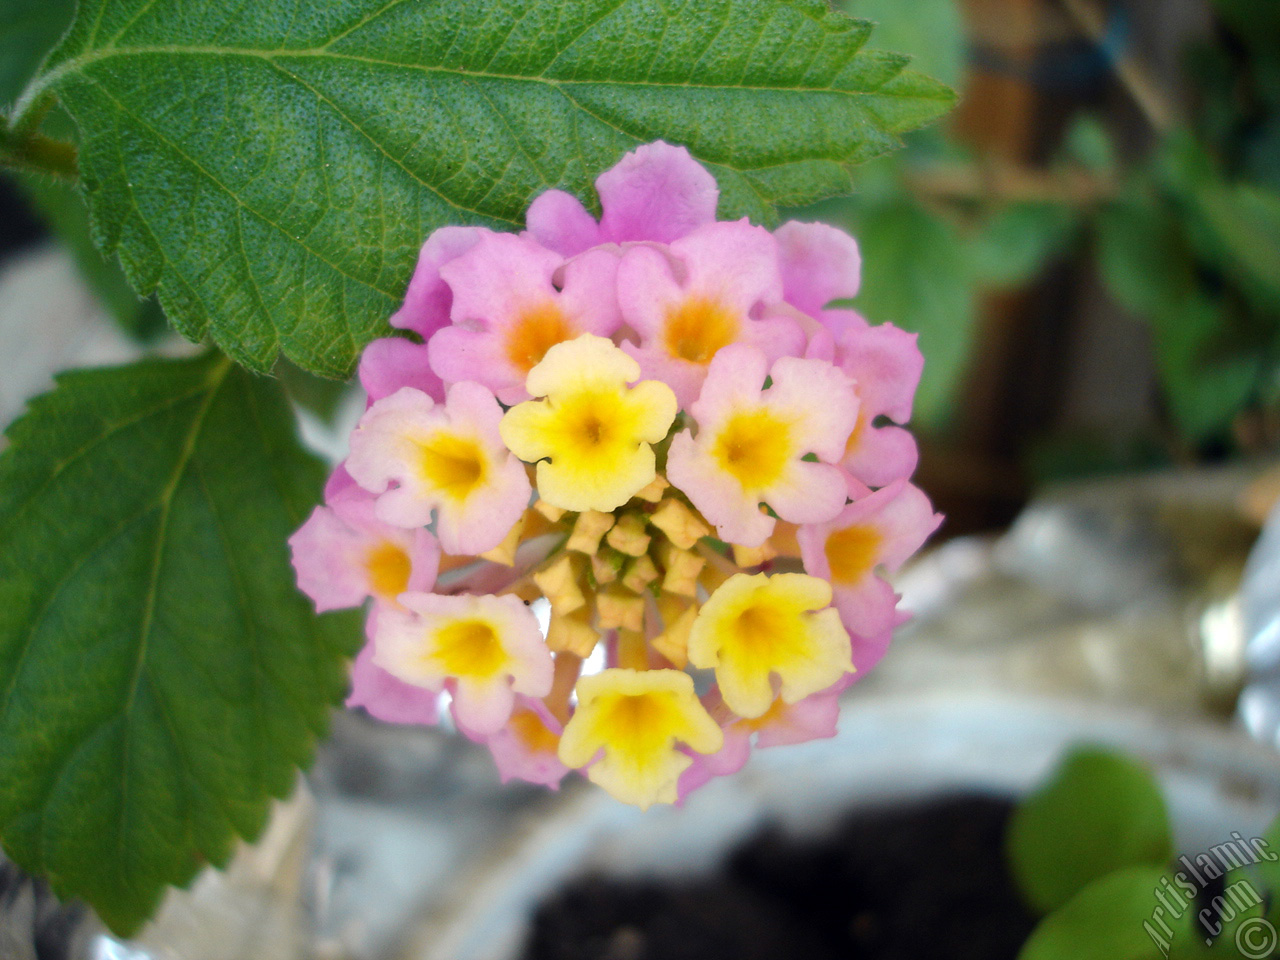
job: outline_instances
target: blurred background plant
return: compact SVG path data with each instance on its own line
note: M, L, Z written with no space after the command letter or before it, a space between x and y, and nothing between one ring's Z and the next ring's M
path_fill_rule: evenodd
M860 168L858 194L797 212L844 225L860 239L865 283L853 305L873 322L889 321L919 333L928 362L916 409L916 426L924 434L921 481L950 516L948 534L1000 525L1013 516L1031 488L1049 480L1275 452L1280 432L1280 8L1273 0L1187 0L1103 4L1090 0L846 0L845 11L878 22L877 44L911 53L922 70L962 90L961 106L947 123L907 136L907 149Z

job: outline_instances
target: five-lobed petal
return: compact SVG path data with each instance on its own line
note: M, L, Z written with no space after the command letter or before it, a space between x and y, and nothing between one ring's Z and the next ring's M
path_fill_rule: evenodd
M537 463L537 487L542 500L569 511L613 511L651 483L657 475L652 445L665 437L676 415L676 399L670 388L659 381L643 381L627 387L641 375L639 365L604 337L585 335L552 348L541 362L530 371L526 386L530 394L546 399L526 401L511 408L501 422L501 437L520 459Z
M725 704L740 717L753 718L763 715L774 702L773 676L779 679L782 700L791 704L832 685L854 670L849 638L836 610L828 608L832 598L831 586L825 580L803 574L751 575L739 573L726 580L703 605L689 635L688 656L693 666L714 670Z
M836 466L857 418L857 400L847 376L823 360L782 357L769 368L766 356L754 348L738 345L724 348L715 356L698 400L690 407L699 427L696 437L687 430L674 436L667 465L667 478L683 491L724 540L747 547L760 546L774 529L774 519L758 510L763 501L782 519L797 523L818 522L834 517L846 502L846 478ZM772 377L772 387L762 389L767 375ZM808 454L815 454L820 462L805 461Z
M351 452L345 466L359 484L377 496L376 515L387 523L408 528L424 526L436 515L436 533L445 552L457 555L482 553L500 544L528 506L531 490L523 465L503 446L498 427L503 412L492 393L478 383L462 382L449 387L446 403L441 406L416 388L406 387L370 406L351 437Z
M587 776L618 799L646 809L654 803L675 803L679 776L692 762L690 757L676 748L680 743L697 753L713 753L723 746L723 733L696 697L692 678L681 670L665 669L642 671L614 667L581 679L577 685L578 705L561 738L559 756L567 766L578 768L588 765Z
M535 618L526 605L515 596L467 595L444 596L424 593L408 593L400 596L401 609L380 610L374 640L374 663L402 682L429 689L450 688L457 723L480 737L498 732L511 716L517 693L544 697L550 690L553 677L553 662Z

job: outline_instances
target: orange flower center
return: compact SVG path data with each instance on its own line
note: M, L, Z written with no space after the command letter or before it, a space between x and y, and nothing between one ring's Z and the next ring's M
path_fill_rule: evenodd
M831 570L831 581L848 584L856 583L869 573L874 566L882 538L878 530L869 526L852 526L835 532L828 538L825 547L825 554Z
M560 737L549 729L542 720L534 711L527 709L519 709L512 714L508 725L516 738L532 753L556 753Z
M411 570L411 562L404 550L390 542L385 542L370 551L366 561L366 566L372 591L379 596L386 598L392 598L406 591Z
M522 314L507 334L505 345L506 356L513 366L525 374L541 361L551 347L576 336L577 332L554 302L547 300L533 307Z
M687 299L668 314L665 327L665 343L668 353L673 357L702 365L707 365L720 349L736 341L739 333L739 319L716 300L695 296Z

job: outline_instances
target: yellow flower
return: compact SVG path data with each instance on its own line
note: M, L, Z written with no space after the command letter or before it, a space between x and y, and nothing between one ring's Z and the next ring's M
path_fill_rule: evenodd
M583 768L603 749L603 756L586 770L589 778L618 799L645 809L654 803L671 803L676 800L678 777L693 761L675 747L679 741L698 753L713 753L723 746L723 733L696 697L691 676L673 669L641 671L615 668L582 678L577 685L578 708L564 729L559 750L560 760L571 768Z
M853 671L850 639L835 609L828 608L832 598L832 587L824 580L803 574L754 575L736 574L724 582L703 605L688 640L688 660L697 668L714 668L724 701L739 717L754 718L766 713L774 699L771 675L777 674L781 682L781 698L791 704L836 683L845 674Z
M525 385L530 395L547 399L522 402L507 411L499 427L503 441L518 458L537 463L538 494L550 504L571 511L613 511L650 484L656 476L654 453L650 445L663 439L678 412L672 389L658 381L642 381L629 388L625 385L640 377L640 365L606 338L588 334L553 346L530 372Z

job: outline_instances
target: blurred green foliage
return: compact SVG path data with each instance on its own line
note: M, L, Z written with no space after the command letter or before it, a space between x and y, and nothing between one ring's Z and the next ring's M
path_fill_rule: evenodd
M1280 407L1280 42L1280 5L1273 0L1214 0L1218 33L1186 50L1187 75L1195 91L1194 107L1180 124L1137 157L1125 156L1102 121L1084 114L1068 127L1052 171L1089 177L1103 188L1090 200L1064 194L1060 201L1006 202L993 196L932 198L919 188L922 171L974 161L938 127L907 136L908 149L860 169L857 195L797 213L830 220L855 232L863 251L865 280L854 306L872 322L891 322L918 333L927 364L917 403L916 425L935 433L945 428L975 343L980 296L988 290L1025 285L1058 256L1089 253L1115 299L1151 326L1161 393L1158 415L1182 453L1233 447L1233 427L1243 412ZM885 0L845 0L844 11L878 22L876 38L914 56L917 69L960 86L966 49L964 26L953 0L906 4ZM1054 474L1161 460L1151 441L1130 432L1123 437L1054 437L1041 444L1035 455L1040 466ZM1085 464L1073 459L1086 446Z
M1007 836L1007 852L1011 870L1029 904L1043 914L1063 906L1091 883L1119 869L1137 866L1162 868L1172 857L1167 811L1159 787L1149 771L1139 763L1104 749L1082 748L1069 753L1048 781L1024 800L1011 820Z
M1214 875L1205 864L1215 862L1213 853L1192 853L1206 873L1194 874L1174 858L1169 821L1159 784L1143 766L1130 757L1104 748L1086 747L1069 752L1045 783L1022 800L1010 821L1005 843L1009 866L1026 902L1044 917L1019 952L1019 960L1210 960L1242 957L1235 938L1244 924L1259 922L1268 908L1271 920L1280 919L1280 866L1266 860ZM1264 834L1271 847L1280 851L1279 819ZM1255 856L1257 847L1237 845L1236 858ZM1214 905L1218 895L1225 897L1220 908ZM1221 887L1210 887L1210 880L1220 880ZM1222 869L1235 862L1228 856Z

